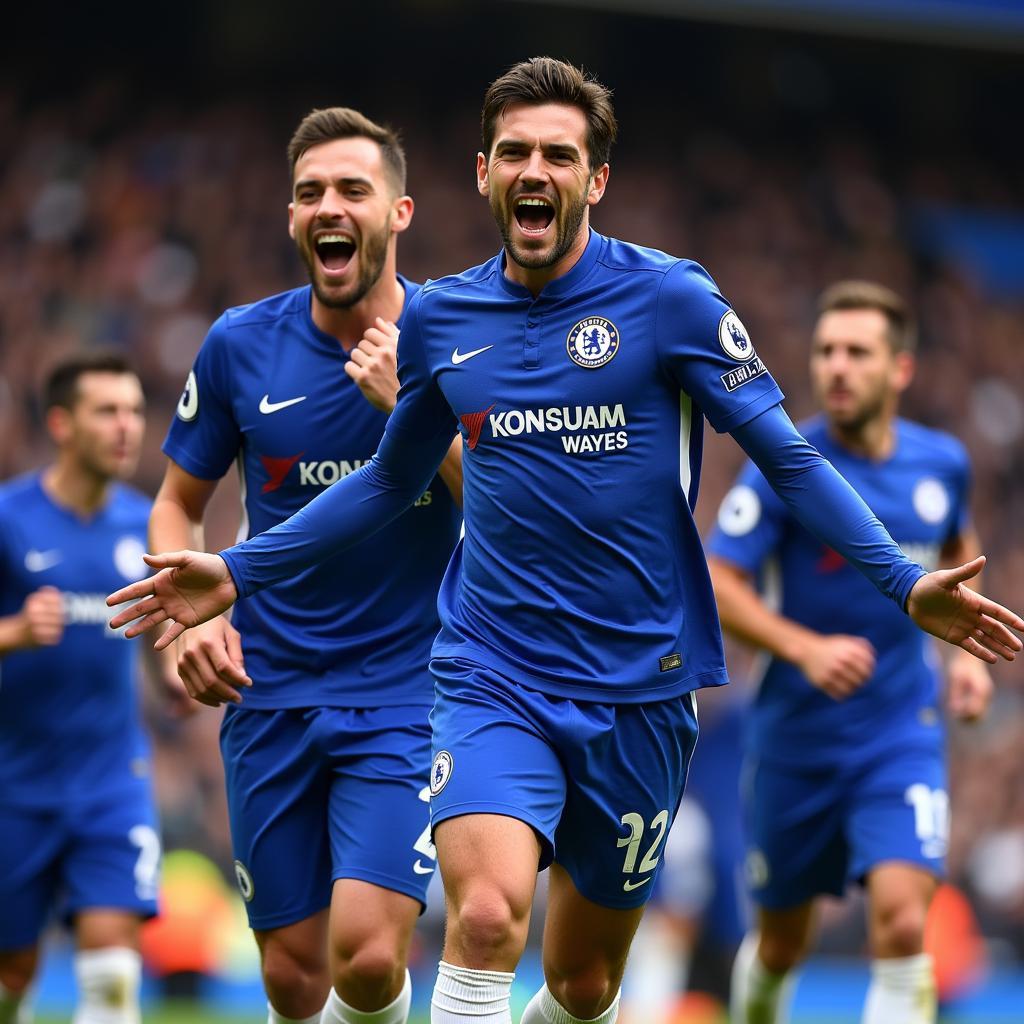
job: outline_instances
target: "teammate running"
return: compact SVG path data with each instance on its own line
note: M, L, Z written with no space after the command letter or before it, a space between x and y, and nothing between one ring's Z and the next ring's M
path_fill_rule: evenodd
M76 945L74 964L79 990L74 1024L135 1024L139 1021L140 921L155 914L161 852L150 775L150 758L138 711L138 647L108 628L105 592L148 574L143 560L149 499L120 482L135 473L144 429L144 399L139 379L119 354L95 352L71 357L52 370L45 389L46 425L58 451L54 464L0 486L0 836L0 1024L29 1020L27 991L38 966L40 937L53 912L73 926Z
M707 550L723 627L772 655L751 712L745 794L748 823L748 880L759 908L757 930L743 942L733 973L733 1016L736 1024L771 1024L785 1019L791 974L812 940L814 903L819 894L843 895L848 881L862 882L867 888L873 965L863 1024L933 1024L937 1011L931 960L923 953L924 918L942 868L948 835L948 803L937 667L929 639L831 548L803 529L752 465L725 499ZM804 425L805 435L851 483L905 550L927 566L954 565L976 558L980 548L968 513L969 465L962 445L946 434L897 418L898 400L913 376L914 325L903 301L889 290L873 283L847 280L825 291L811 345L811 384L825 415ZM956 717L973 719L985 712L992 689L986 665L958 649L948 661L949 708Z
M451 429L460 424L465 442L466 532L445 577L439 600L442 628L434 646L432 818L448 906L445 948L433 997L433 1024L509 1023L509 991L524 944L538 866L552 865L543 954L546 983L524 1011L523 1024L615 1021L625 956L660 862L661 846L680 799L696 732L695 689L727 682L720 633L702 547L691 514L699 477L702 416L735 436L801 516L922 625L992 661L1022 646L1000 620L1024 629L1024 620L958 585L978 572L981 562L930 576L903 555L848 485L797 432L778 405L782 397L739 320L699 265L591 232L588 215L605 193L615 122L607 89L564 62L536 57L514 67L489 86L483 109L483 150L477 156L478 190L488 199L503 239L503 250L486 264L427 286L413 301L402 328L400 398L372 464L340 482L286 523L219 556L183 551L150 559L164 573L110 597L141 601L114 619L137 632L172 619L160 645L243 596L346 548L414 501L447 448Z
M221 734L237 879L259 947L271 1024L299 1020L324 1022L404 1024L411 999L406 961L410 939L436 861L428 827L429 711L434 691L428 668L430 643L438 628L435 596L461 525L461 442L452 426L441 471L449 483L433 478L434 461L410 509L369 540L237 605L232 623L220 617L179 642L179 672L190 693L205 704L227 703ZM398 391L394 354L399 327L418 287L396 274L396 241L412 220L413 201L405 192L405 157L396 135L348 107L314 111L300 123L287 149L293 177L288 226L312 284L225 312L213 325L195 361L164 446L170 461L150 519L151 544L163 552L203 542L203 514L218 482L237 460L241 477L246 534L269 529L372 458Z

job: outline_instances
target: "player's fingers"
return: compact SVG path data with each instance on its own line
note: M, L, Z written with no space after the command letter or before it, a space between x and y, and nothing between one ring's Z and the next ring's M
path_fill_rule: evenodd
M979 608L982 614L992 620L1018 631L1024 631L1024 619L1009 609L979 594ZM1006 629L1006 633L1017 643L1015 649L1020 650L1023 646L1020 640Z
M252 685L252 680L227 656L226 652L217 652L212 659L212 666L220 681L233 687L242 686L248 687Z
M154 645L154 650L160 651L165 649L185 631L187 627L182 624L163 615L159 621L168 621L169 625L167 629ZM153 625L158 623L155 622L145 625L148 620L144 620L139 625L131 628L141 632ZM132 635L129 629L125 635L130 637Z
M950 589L956 585L973 578L981 572L987 560L983 554L969 562L955 567L937 571L943 586Z
M364 334L356 348L364 352L369 355L373 355L382 347L389 347L390 340L387 335L378 329L370 327Z
M150 596L154 594L154 584L152 578L138 581L123 588L109 595L106 599L106 604L111 607Z
M975 640L982 646L1004 660L1009 661L1015 660L1017 650L1008 646L1001 637L991 635L982 627L978 627L972 634Z
M350 357L349 362L354 363L359 367L364 367L372 361L372 355L357 345L350 353Z
M162 622L168 621L169 617L161 607L157 610L127 627L124 634L126 638L131 639L142 634ZM162 650L166 645L161 642L168 636L166 632L153 647L158 650ZM110 623L113 627L113 619Z
M961 641L959 646L972 655L985 662L991 664L995 664L998 660L997 656L979 643L973 636L968 636Z
M143 559L147 565L159 569L184 566L190 559L192 553L187 550L179 550L179 551L159 553L160 554L143 553Z
M156 611L162 607L160 600L156 597L151 595L140 600L122 609L110 618L110 627L116 629L126 624L149 613Z

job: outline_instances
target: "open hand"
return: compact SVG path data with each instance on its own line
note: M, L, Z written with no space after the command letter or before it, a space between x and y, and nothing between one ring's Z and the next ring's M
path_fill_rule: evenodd
M131 639L165 621L169 626L153 646L162 651L185 630L226 611L238 597L237 590L226 564L219 555L186 550L155 555L143 555L147 565L162 570L153 576L134 583L108 596L106 602L109 607L129 601L136 601L113 617L110 622L112 629L130 624L124 634Z
M980 573L986 561L983 555L956 568L936 570L920 578L912 589L907 602L907 612L920 628L964 650L985 662L993 664L1000 658L1011 662L1024 644L1011 630L1024 631L1024 620L1020 616L962 584Z

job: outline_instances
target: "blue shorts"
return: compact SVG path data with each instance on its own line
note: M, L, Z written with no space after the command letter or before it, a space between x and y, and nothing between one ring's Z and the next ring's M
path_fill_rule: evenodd
M340 878L358 879L404 894L425 904L426 888L437 862L430 840L427 781L431 748L427 707L257 709L229 706L224 716L221 737L236 874L252 929L267 930L295 923L329 907L333 882Z
M623 910L645 904L660 866L663 844L683 793L688 765L698 735L695 695L644 704L600 704L550 696L517 685L497 673L462 659L434 659L431 664L436 680L436 702L431 716L434 756L431 778L431 820L434 827L448 818L471 813L491 813L513 817L532 826L542 841L541 869L554 860L568 872L579 892L594 903Z
M44 809L0 804L0 951L34 947L53 913L69 923L81 912L97 908L122 909L146 919L156 914L161 849L154 802L148 782L137 781L116 792L87 802L77 801L61 807Z
M848 881L862 882L873 867L885 861L899 861L917 865L941 877L948 840L948 802L944 759L941 750L916 749L894 750L870 765L804 771L762 761L748 764L744 782L745 819L748 827L747 878L755 902L769 909L788 909L802 904L820 894L843 895Z

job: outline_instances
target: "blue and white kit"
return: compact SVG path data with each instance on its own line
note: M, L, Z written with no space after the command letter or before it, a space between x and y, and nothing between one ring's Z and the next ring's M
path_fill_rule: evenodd
M429 841L426 787L430 755L427 714L434 695L428 666L430 646L438 627L435 594L461 530L461 513L446 486L433 473L435 462L407 512L380 526L374 538L284 577L278 586L237 601L232 622L241 634L246 671L254 681L240 705L227 708L221 735L238 880L254 929L276 928L304 918L328 906L334 878L366 880L423 900L434 861ZM246 535L268 530L371 460L388 418L370 404L344 370L348 357L338 340L319 330L311 317L312 289L307 286L224 312L212 327L199 352L164 445L164 452L189 474L216 481L237 461L242 485ZM279 871L282 863L309 864L302 877ZM406 311L419 286L400 278L406 291Z
M0 664L0 845L0 950L34 946L53 911L68 920L83 910L100 907L125 909L147 918L155 913L159 877L160 843L150 776L150 756L138 708L138 645L107 627L111 614L105 595L149 573L143 560L149 500L131 488L115 483L107 503L88 519L56 503L45 490L39 473L28 474L0 486L0 618L17 614L30 594L47 585L61 591L65 623L59 644L8 653Z
M586 896L608 906L642 904L660 860L661 842L680 799L696 726L691 690L727 681L717 614L692 509L698 489L703 418L733 434L825 536L853 538L847 547L880 588L902 603L922 571L899 552L849 487L796 432L778 405L782 396L737 317L699 265L592 233L580 261L535 296L506 276L504 253L475 269L425 286L407 313L399 349L402 390L375 458L282 525L223 553L241 594L253 593L360 540L416 499L458 427L464 438L465 535L448 568L439 598L441 629L432 651L438 694L433 715L432 824L473 809L483 788L492 802L508 791L508 813L530 823ZM586 758L582 745L608 726L606 716L633 713L637 719L623 730L624 756ZM548 810L555 801L590 838L580 851ZM505 789L510 765L519 770L521 785ZM495 729L496 745L480 743L487 729ZM518 729L514 745L503 727Z
M841 894L848 879L861 879L873 865L891 858L920 864L941 873L948 829L942 717L938 707L938 664L933 642L832 548L809 533L793 517L755 466L748 465L723 503L708 550L749 573L779 613L819 633L858 635L870 641L876 652L876 672L854 695L838 702L810 684L797 667L778 659L769 660L752 707L748 730L747 811L751 852L748 864L755 897L766 906L783 907L799 904L819 892ZM938 567L940 551L968 528L969 465L963 447L950 436L902 419L895 421L895 450L880 462L851 453L832 438L822 418L804 424L804 434L852 484L907 553L929 568Z

